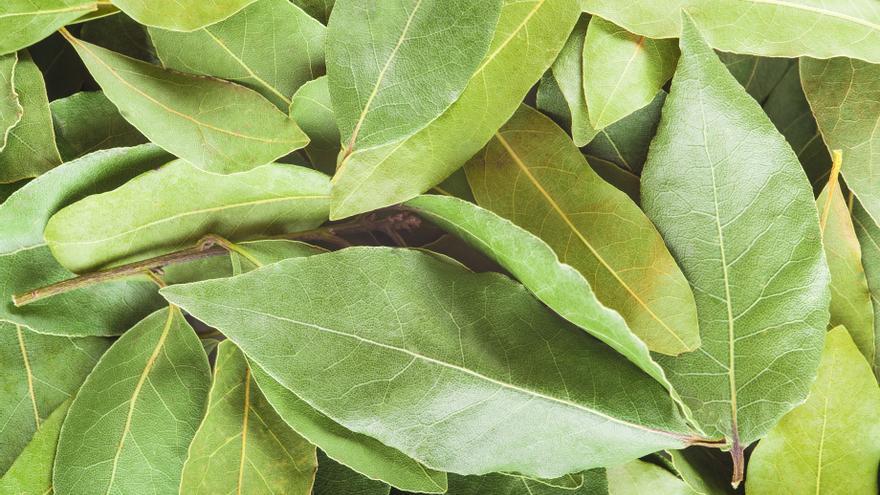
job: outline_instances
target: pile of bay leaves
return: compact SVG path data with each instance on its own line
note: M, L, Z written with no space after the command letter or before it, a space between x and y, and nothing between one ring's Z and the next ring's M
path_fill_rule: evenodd
M456 495L877 494L880 450L880 2L869 0L4 0L0 4L0 495L379 495L428 493Z

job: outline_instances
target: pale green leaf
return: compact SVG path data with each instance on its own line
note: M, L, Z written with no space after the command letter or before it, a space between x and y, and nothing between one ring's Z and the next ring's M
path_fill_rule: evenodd
M485 494L500 495L605 495L609 494L605 471L601 469L593 469L578 475L582 481L581 485L571 488L555 487L526 477L496 473L482 476L468 476L450 475L448 495L481 495Z
M230 493L254 495L267 494L308 494L311 490L317 466L315 447L298 435L278 416L257 387L244 356L228 339L219 345L206 415L192 441L181 477L180 492L188 495Z
M319 467L312 495L389 495L390 487L380 481L372 480L336 462L319 450L318 455Z
M74 339L36 334L19 326L0 322L0 388L3 392L3 401L0 405L0 433L4 441L0 444L0 474L6 471L55 409L68 399L75 395L81 384L110 343L106 338L84 338Z
M601 302L621 314L635 334L653 350L669 354L676 354L697 348L700 342L696 314L690 287L650 221L626 195L602 180L593 171L565 133L546 117L526 106L522 106L481 153L468 162L466 171L478 204L510 220L543 240L555 251L561 261L575 268L587 279Z
M820 225L823 229L823 243L831 277L830 326L845 326L868 362L874 362L875 354L875 324L871 296L862 262L861 250L848 207L840 187L835 185L834 192L829 193L829 186L825 187L817 200L817 206L820 213ZM827 198L831 194L830 205Z
M19 189L0 206L0 287L0 321L23 325L38 332L60 335L82 336L91 335L117 335L161 305L153 283L142 277L111 282L58 295L35 304L17 308L13 305L12 296L75 276L56 262L43 239L43 229L49 217L59 209L85 196L106 191L118 186L135 175L154 168L172 159L152 144L139 147L100 151L55 168Z
M590 123L590 118L584 93L584 44L590 18L584 15L579 20L555 61L552 65L549 73L563 98L567 109L568 119L567 126L571 132L572 138L577 146L584 146L594 138L597 132Z
M123 118L115 106L100 92L80 92L68 97L52 101L50 106L58 148L63 161L70 161L97 150L138 145L147 142L146 138Z
M719 58L731 73L750 95L759 103L763 105L771 93L775 90L791 67L797 64L796 60L780 58L771 58L723 52L717 52Z
M190 33L183 33L151 28L150 35L164 67L181 71L231 80L255 90L285 111L290 107L293 94L303 84L321 75L324 70L324 26L287 0L259 0L226 20Z
M730 470L729 466L731 462L729 454L719 450L702 447L691 447L687 449L669 451L673 467L686 484L698 495L731 495L734 491L730 483Z
M692 16L712 47L725 51L775 57L795 57L804 55L822 58L845 56L880 63L880 13L875 0L854 0L843 2L819 0L635 0L627 2L616 0L579 0L583 10L607 19L634 33L654 38L679 37L681 30L680 10L685 9Z
M332 10L334 6L335 0L292 0L294 4L298 6L310 15L326 25L330 16Z
M803 88L828 149L842 149L843 157L841 172L849 188L855 194L862 206L877 222L880 218L880 134L876 131L880 125L880 66L859 61L841 58L829 60L815 60L806 58L801 60L800 68Z
M18 124L22 117L23 111L19 97L15 90L14 80L16 67L18 62L18 54L14 53L0 56L0 153L5 148L9 136L9 132Z
M474 274L461 266L415 250L364 247L279 262L231 279L166 287L162 295L235 341L250 359L316 409L347 428L370 436L437 470L476 474L502 470L546 479L629 459L663 448L682 448L695 439L664 388L608 347L554 315L517 284L496 273ZM550 367L532 363L557 363ZM555 439L567 438L562 446Z
M140 23L145 25L178 31L192 31L221 21L231 16L257 0L112 0L113 4Z
M68 24L73 25L102 19L107 17L111 17L122 12L118 8L111 4L107 3L98 3L105 1L113 1L111 0L95 0L96 9L89 12L77 18Z
M683 481L665 469L652 463L639 460L635 460L626 464L607 468L608 488L609 495L648 495L652 494L675 495L697 495L694 491Z
M272 161L306 145L309 139L289 117L253 90L222 80L179 73L124 56L77 39L65 33L107 97L118 107L123 117L152 141L178 156L200 167L220 172L230 172L246 170Z
M96 2L92 0L4 0L0 6L0 54L8 54L29 46L51 35L55 30L97 8Z
M458 198L471 202L475 202L466 174L463 169L459 169L452 174L439 184L432 189L441 194Z
M23 51L18 54L18 61L15 66L13 82L23 113L18 123L8 131L6 145L0 152L0 183L9 183L37 176L60 164L61 160L56 145L45 85L42 74L27 52Z
M594 17L590 22L583 49L584 91L591 125L597 129L603 129L651 103L657 93L672 76L678 57L678 50L673 40L657 40L633 34L599 17Z
M335 172L337 159L341 150L341 140L330 98L327 76L322 77L306 83L294 94L292 103L290 107L290 115L311 140L304 150L313 166L323 172L330 174Z
M828 318L829 276L822 248L816 208L811 189L794 153L752 97L740 86L701 37L694 24L688 20L681 43L682 55L642 177L642 206L663 236L694 289L703 345L698 351L672 358L657 358L709 436L724 435L730 442L735 452L764 435L781 416L805 398L817 366Z
M204 413L211 379L209 365L200 341L178 308L171 307L153 313L121 336L103 356L76 396L61 431L53 472L54 490L59 495L101 495L123 493L141 493L147 485L154 493L178 493L181 472L189 446Z
M397 142L352 153L346 157L334 180L332 218L337 219L410 199L436 185L461 166L491 139L492 135L515 111L525 95L551 64L564 44L579 15L575 0L505 0L488 53L471 77L460 97L439 116L413 135Z
M0 479L0 493L11 495L46 495L52 493L52 471L56 449L61 427L72 400L68 399L58 406L42 424L40 429L34 436L9 469Z
M857 203L853 211L852 219L862 252L862 262L870 291L872 304L874 312L874 347L875 351L872 366L876 375L880 381L880 228L870 215Z
M280 164L268 164L239 174L221 175L204 171L178 159L152 173L141 175L111 192L86 198L61 210L50 219L45 229L45 238L54 255L62 265L75 272L86 271L109 264L119 264L148 258L192 246L205 234L215 234L234 240L245 240L253 236L312 229L327 220L329 200L329 180L324 174L302 167Z
M868 364L864 359L845 328L837 327L828 333L817 378L811 388L807 401L790 412L761 440L751 456L746 489L749 495L818 494L872 495L878 493L878 466L880 458L880 390Z
M335 461L372 480L379 480L404 490L412 490L424 493L442 493L446 491L447 486L445 473L429 469L396 449L387 446L371 437L351 431L317 410L286 388L257 366L252 366L254 377L268 400L283 419L297 432L314 444ZM319 461L319 480L322 465Z

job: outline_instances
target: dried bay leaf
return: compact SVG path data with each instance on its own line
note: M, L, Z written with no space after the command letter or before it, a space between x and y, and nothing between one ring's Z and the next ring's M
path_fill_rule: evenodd
M49 105L51 112L59 152L64 161L69 161L98 150L111 148L133 146L146 143L147 139L135 128L124 119L114 105L100 92L80 92L68 97L52 101Z
M796 64L795 60L780 58L771 58L723 52L716 52L719 58L731 73L750 95L759 103L763 105L769 96L782 81L789 69Z
M605 495L609 493L604 469L593 469L580 474L581 482L578 486L571 488L565 488L544 484L539 481L520 476L496 473L480 476L468 476L450 475L449 495L478 495L490 493L494 495Z
M301 86L294 95L290 107L290 115L311 140L304 150L311 163L316 169L331 175L335 172L337 159L341 150L341 139L335 118L330 97L327 75L305 83Z
M654 464L640 460L635 460L622 465L607 468L608 486L608 495L625 495L659 493L671 495L698 495L686 483L668 471Z
M153 313L121 336L104 355L75 398L61 431L53 474L54 490L59 495L73 494L80 495L140 492L146 485L158 493L177 493L188 446L198 427L205 410L211 378L209 365L200 341L177 307L170 307Z
M853 209L852 220L862 252L862 262L871 295L871 300L874 312L874 358L871 364L876 376L880 379L880 228L866 210L856 203Z
M114 5L140 23L144 25L179 31L192 31L224 20L257 0L148 0L111 0Z
M326 25L329 19L331 13L334 6L335 0L292 0L294 4L322 23Z
M67 413L71 400L67 399L58 406L42 424L40 429L34 436L9 469L0 479L0 493L20 495L46 495L52 493L52 471L60 430Z
M567 109L567 126L571 132L572 138L577 146L584 146L594 138L597 132L590 123L590 118L584 93L585 70L584 65L584 46L590 20L589 16L582 15L550 69L549 73L565 102Z
M580 152L554 123L533 109L523 105L481 153L468 162L466 171L478 204L504 217L540 238L554 250L562 262L572 266L588 280L602 303L620 313L634 333L655 351L673 355L698 348L700 342L693 296L687 282L650 221L626 195L604 181L590 169Z
M89 12L98 9L95 0L42 0L38 1L30 0L4 0L0 6L0 54L9 54L33 44L47 37L57 29Z
M15 90L14 78L16 66L18 62L18 55L15 53L0 56L0 152L1 154L6 145L9 136L9 132L18 124L22 117L23 111L19 97Z

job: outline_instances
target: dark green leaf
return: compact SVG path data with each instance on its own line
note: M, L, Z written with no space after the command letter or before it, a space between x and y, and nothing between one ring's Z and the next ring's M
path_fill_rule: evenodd
M44 495L52 493L52 470L60 431L71 401L66 399L42 424L40 430L34 435L32 439L0 481L0 493L12 495Z
M318 457L319 467L312 495L388 495L390 490L389 486L379 481L372 480L334 461L321 451L318 451Z
M294 94L290 109L291 116L311 140L304 150L313 166L317 169L331 175L335 172L337 159L341 150L341 139L334 115L326 75L306 83Z
M131 146L146 143L147 139L124 119L114 105L100 92L80 92L68 97L50 102L50 106L58 148L64 161L70 161L97 150Z

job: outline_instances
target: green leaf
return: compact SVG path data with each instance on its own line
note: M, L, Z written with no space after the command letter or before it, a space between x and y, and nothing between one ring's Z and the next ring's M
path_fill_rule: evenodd
M203 171L182 160L177 160L152 173L141 175L111 192L86 198L61 210L50 219L45 229L45 238L52 252L62 265L75 272L83 272L111 264L120 264L152 257L192 246L205 234L215 234L234 240L245 240L253 236L311 229L327 220L329 199L329 180L324 174L302 167L280 164L265 165L240 174L221 175Z
M23 108L20 103L19 96L16 92L14 82L15 71L18 61L18 55L15 53L0 56L0 152L2 152L8 141L9 133L21 120L23 113Z
M42 73L49 101L69 96L84 89L89 78L88 72L73 48L63 37L59 32L52 35L27 49Z
M877 469L880 457L880 390L867 364L844 327L837 327L828 333L817 378L813 384L807 401L787 414L757 446L751 457L746 488L749 494L845 493L855 495L878 494Z
M723 51L775 57L795 57L804 55L820 58L843 56L880 63L880 11L873 0L854 0L846 2L828 2L812 0L677 0L662 2L654 0L636 0L628 3L615 0L579 0L583 10L611 21L634 33L654 38L679 37L681 30L680 10L684 9L691 15L711 46Z
M840 149L844 153L841 171L847 185L855 194L864 209L876 220L880 219L880 174L876 171L880 166L880 155L876 150L880 143L880 134L876 131L880 118L880 66L849 59L816 60L804 58L800 65L803 88L828 149Z
M52 493L52 471L59 434L71 401L68 399L58 406L46 420L13 464L0 480L0 493L20 495L44 495Z
M741 448L764 435L783 414L804 399L818 363L823 337L828 320L829 278L822 247L817 212L811 190L794 153L756 103L734 79L688 19L681 42L682 55L642 177L642 204L692 284L699 316L702 345L698 351L672 358L661 356L658 360L709 436L723 435L731 442L735 458L741 462ZM740 463L733 483L741 479Z
M154 48L146 27L142 25L123 13L116 14L90 21L82 26L80 33L80 39L118 53L147 62L154 63L158 61ZM72 50L69 44L63 40L59 40Z
M862 262L870 291L874 315L874 347L875 351L872 366L876 375L880 381L880 227L860 204L856 204L853 210L852 220L862 251Z
M607 347L550 313L518 285L495 273L475 274L462 267L422 252L388 248L351 248L336 252L283 261L231 279L166 287L162 295L229 337L260 367L311 405L345 427L372 437L435 469L474 474L503 470L546 479L628 459L663 448L682 448L694 438L663 387ZM532 364L555 362L554 368ZM552 439L567 438L563 446Z
M300 86L322 74L324 70L324 26L287 0L259 0L226 20L190 33L183 33L153 28L149 32L164 67L181 71L231 80L255 90L286 112L291 103L291 97Z
M697 348L700 342L693 296L686 280L665 247L661 238L648 219L626 195L603 181L589 168L580 152L560 129L547 118L526 106L522 106L481 153L468 162L466 171L478 204L508 219L544 240L556 253L561 261L575 268L589 281L600 301L620 313L634 333L653 350L669 354L676 354Z
M673 466L683 480L697 495L731 495L734 491L730 483L730 456L719 450L702 447L692 447L682 450L669 451ZM727 462L721 460L722 456Z
M0 183L9 183L37 176L60 164L61 160L56 146L45 86L42 74L27 52L23 51L18 55L19 59L15 66L13 82L23 112L18 123L8 131L6 145L0 152Z
M385 445L371 437L349 430L314 408L285 387L257 366L252 366L254 376L266 398L284 420L301 435L320 448L329 458L372 480L379 480L404 490L411 490L423 493L444 493L447 487L446 474L428 468L394 448ZM324 461L319 461L319 471L318 480L322 478L321 471ZM316 491L320 484L316 483Z
M780 83L790 68L797 64L796 60L780 58L770 58L722 52L716 52L719 58L731 73L744 88L758 103L763 104Z
M36 334L17 325L0 322L0 388L3 392L4 401L0 405L0 435L4 439L0 444L0 473L5 472L28 444L36 432L44 427L48 417L65 401L74 395L101 355L111 343L105 338L86 338L74 339Z
M292 0L294 4L322 23L326 25L329 19L332 10L334 6L335 0Z
M861 248L853 224L849 210L840 187L835 184L833 193L829 193L829 186L825 187L817 200L817 206L820 213L820 225L823 229L823 243L831 277L830 326L844 326L850 333L857 346L869 362L874 362L875 354L875 324L871 296L862 262Z
M297 91L290 106L290 115L311 140L304 150L313 166L321 171L332 175L335 171L337 159L341 150L341 138L336 122L330 97L327 77L323 76L302 85Z
M51 111L58 148L63 161L69 161L98 150L130 146L146 143L147 139L124 119L114 105L100 92L80 92L66 98L55 100L49 104Z
M53 474L54 488L59 495L70 494L85 495L115 493L139 493L147 486L157 493L177 493L187 449L204 414L211 379L209 364L198 337L177 308L171 307L153 313L121 336L103 356L76 396L61 431Z
M178 31L193 31L226 19L257 0L213 0L209 1L199 0L112 0L113 4L140 23L145 25Z
M503 495L608 495L608 487L604 469L595 469L587 471L582 474L582 482L579 486L572 488L564 488L551 486L535 480L520 476L497 473L481 476L467 476L451 475L448 495L480 495L484 494Z
M311 491L317 465L315 447L298 435L278 416L257 387L244 356L229 340L220 343L214 369L214 376L206 414L190 445L188 456L182 471L180 491L189 495L227 493L258 494L305 494Z
M501 265L528 288L538 299L564 318L606 343L664 386L680 402L674 390L659 365L654 362L645 343L632 332L618 313L602 305L596 297L590 285L580 272L561 262L553 250L538 237L487 210L456 198L436 196L421 196L405 203L420 215L457 236Z
M363 2L359 0L338 0L327 33L327 61L329 89L341 134L346 144L346 154L397 142L410 136L437 118L460 96L489 49L492 34L499 16L502 0L406 0L394 2Z
M292 120L257 93L245 87L217 79L189 75L165 69L118 54L72 37L68 32L67 37L109 99L115 104L126 119L152 141L178 156L202 168L225 173L249 169L272 161L306 145L309 140Z
M591 125L597 129L605 128L650 103L661 88L672 77L678 57L678 50L673 40L656 40L633 34L599 17L593 17L587 30L583 51L584 89Z
M5 0L0 7L0 55L11 53L29 46L49 36L57 29L89 12L97 9L96 1L92 0L41 0L37 2L30 0Z
M76 336L119 334L158 307L162 301L156 292L154 284L144 277L111 282L55 296L39 303L17 308L13 305L12 296L75 276L56 262L43 239L43 229L49 217L59 209L83 197L112 189L134 176L170 160L170 156L151 144L138 147L100 151L60 166L33 180L10 196L0 207L0 290L0 320L21 325L41 333Z
M334 180L331 218L338 219L410 199L436 185L462 165L490 139L492 135L516 110L524 96L550 65L562 47L579 14L574 0L505 0L488 53L471 77L460 97L440 115L414 134L394 143L354 152L346 157ZM328 54L328 71L333 78L332 57ZM332 40L328 40L328 47L332 47Z
M370 479L336 462L319 450L318 455L319 467L312 495L389 495L390 487L384 483Z
M686 483L665 469L652 463L635 460L626 464L608 468L607 471L609 495L622 495L660 493L667 495L697 495L694 491L690 489Z
M549 73L558 88L567 108L567 126L571 131L572 138L577 146L584 146L594 138L597 132L590 123L588 108L584 93L584 44L590 20L589 16L582 15L558 56L552 65Z

